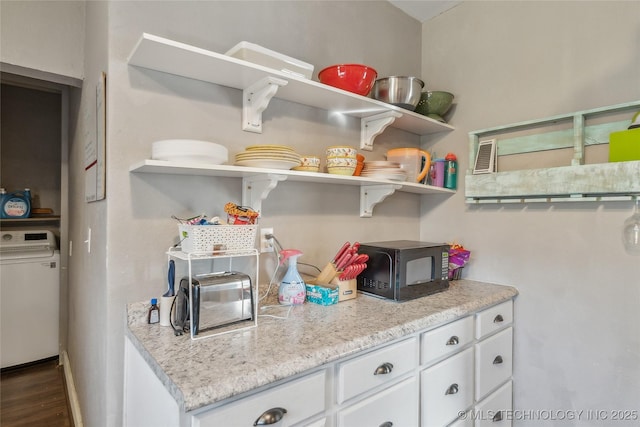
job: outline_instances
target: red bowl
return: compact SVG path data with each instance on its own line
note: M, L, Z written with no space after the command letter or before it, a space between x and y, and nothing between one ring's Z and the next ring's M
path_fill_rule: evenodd
M364 96L368 95L377 77L377 71L374 69L365 65L355 64L342 64L338 65L333 65L325 68L319 72L318 77L321 83L325 84Z

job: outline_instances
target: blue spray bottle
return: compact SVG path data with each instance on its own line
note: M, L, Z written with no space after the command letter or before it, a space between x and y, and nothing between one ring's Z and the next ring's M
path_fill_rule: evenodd
M283 265L289 259L289 266L279 286L278 297L279 303L285 305L300 305L304 303L306 295L306 286L297 269L297 258L302 255L302 252L296 249L288 249L280 251L280 255L282 256L281 265Z

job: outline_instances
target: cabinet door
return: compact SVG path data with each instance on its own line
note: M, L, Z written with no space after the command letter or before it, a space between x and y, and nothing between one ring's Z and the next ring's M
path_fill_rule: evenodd
M474 426L474 422L471 413L471 411L465 413L462 417L458 419L448 426L449 427L472 427Z
M339 404L359 394L378 386L388 383L392 380L418 367L418 349L416 337L394 344L339 364L338 371L338 387L337 396Z
M264 391L229 404L194 416L192 427L252 427L260 417L270 418L277 426L290 426L320 413L325 410L325 388L326 376L324 370ZM279 424L275 423L281 420Z
M416 377L411 377L343 410L338 413L338 427L413 427L418 425L419 401L419 395Z
M475 427L508 427L512 426L512 381L508 382L477 405L474 412L475 420Z
M422 334L421 343L421 364L428 364L450 354L457 352L473 341L474 335L474 320L473 316L469 316L444 326L442 326Z
M509 328L476 344L476 400L478 401L484 398L487 394L510 378L512 374L512 328Z
M473 405L474 386L473 371L474 362L473 355L473 349L469 348L461 353L453 356L421 372L421 401L422 427L428 427L443 426L455 419L460 413Z
M510 300L485 310L477 314L476 327L476 338L481 339L498 330L502 329L512 323L513 319L513 301Z

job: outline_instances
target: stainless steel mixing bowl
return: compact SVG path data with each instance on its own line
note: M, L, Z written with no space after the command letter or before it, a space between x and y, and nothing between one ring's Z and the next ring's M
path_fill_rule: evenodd
M416 77L398 76L391 76L376 80L373 86L371 95L374 99L413 111L420 100L421 91L424 86L424 82Z

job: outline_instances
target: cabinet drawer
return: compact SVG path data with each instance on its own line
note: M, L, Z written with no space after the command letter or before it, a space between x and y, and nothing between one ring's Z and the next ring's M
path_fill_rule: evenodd
M192 427L250 427L260 418L263 413L276 408L283 408L287 411L282 418L288 426L304 420L325 410L325 389L326 375L324 370L267 390L201 414L194 415Z
M405 380L343 410L338 413L338 427L387 426L418 426L419 410L418 386L416 377L412 377Z
M476 325L476 338L480 339L512 323L513 319L513 301L510 300L481 312L477 314Z
M469 348L461 353L453 356L421 372L421 391L422 427L442 426L454 420L461 412L473 405L474 381L473 374L474 358L473 348Z
M509 328L476 344L476 401L481 400L485 395L510 378L512 374L512 328Z
M448 426L449 427L474 427L474 423L473 421L472 414L470 411L465 413L465 415L458 419Z
M512 424L512 382L510 381L507 383L476 406L475 415L475 427L510 427Z
M466 345L472 342L474 337L474 319L472 315L449 324L424 333L422 334L421 343L421 364L427 364L449 354L453 354L461 349Z
M418 353L417 338L412 338L407 340L394 344L342 363L338 366L338 382L337 401L341 403L363 392L388 382L412 370L417 367Z

